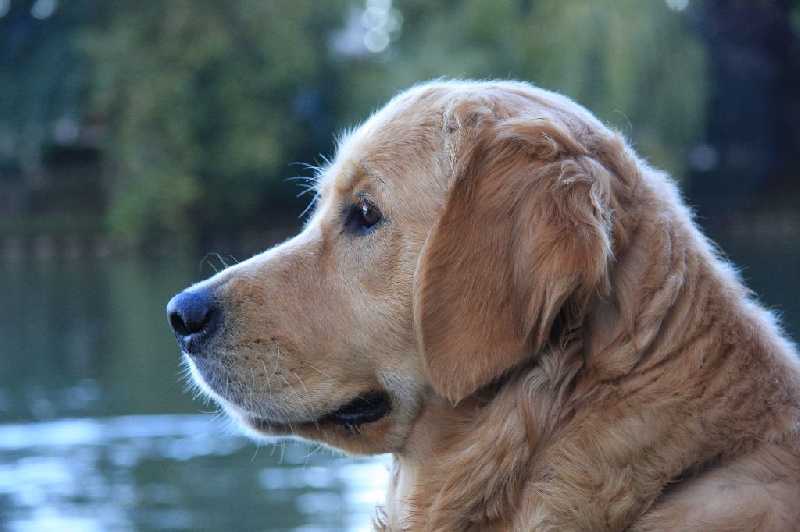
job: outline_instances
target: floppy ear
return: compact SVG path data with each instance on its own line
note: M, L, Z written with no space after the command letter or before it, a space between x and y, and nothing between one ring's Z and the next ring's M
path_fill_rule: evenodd
M533 358L546 344L558 315L559 327L575 328L594 294L607 283L606 267L611 256L609 194L611 177L604 167L587 155L565 128L548 119L507 119L483 125L456 162L454 182L448 194L443 213L428 238L418 264L415 281L415 324L424 363L436 391L457 402L513 367Z

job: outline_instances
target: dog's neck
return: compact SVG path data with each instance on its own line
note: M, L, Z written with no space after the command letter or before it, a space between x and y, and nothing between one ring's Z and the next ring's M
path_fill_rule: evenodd
M507 381L519 381L525 376L525 382L501 383L479 392L455 405L431 392L427 407L415 424L412 436L408 439L415 444L394 455L391 479L380 530L468 530L490 527L494 529L513 528L509 521L524 488L523 480L538 447L536 442L547 434L541 427L552 427L555 423L549 418L558 414L554 399L560 395L551 391L552 380L542 365L537 363L535 368L508 375ZM549 387L546 393L536 389L544 386ZM540 396L542 400L531 400L531 396ZM482 436L464 438L465 434Z

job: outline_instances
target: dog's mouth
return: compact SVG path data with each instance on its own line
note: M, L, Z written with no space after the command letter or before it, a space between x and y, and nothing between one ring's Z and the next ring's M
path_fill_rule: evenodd
M317 426L332 425L341 426L352 430L369 423L375 422L385 417L391 410L391 399L385 391L370 391L359 396L335 410L317 419L313 424ZM282 425L265 419L255 419L255 424L260 428L266 430L278 428Z
M377 421L385 416L391 409L391 404L390 399L387 393L382 391L373 391L362 395L354 399L333 412L320 419L320 423L333 423L346 426L356 426Z

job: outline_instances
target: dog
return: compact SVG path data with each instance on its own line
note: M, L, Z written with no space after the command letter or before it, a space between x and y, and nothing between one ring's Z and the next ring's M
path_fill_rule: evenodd
M342 140L332 161L318 173L314 211L299 235L187 289L168 303L167 316L196 384L254 436L296 436L356 454L393 453L393 462L386 502L374 518L377 530L800 530L800 366L795 348L695 225L671 178L642 161L622 138L569 98L524 83L438 80L403 91Z

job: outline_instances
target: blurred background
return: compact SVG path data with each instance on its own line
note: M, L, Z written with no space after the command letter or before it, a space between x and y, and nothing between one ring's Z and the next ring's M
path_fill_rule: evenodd
M311 198L302 194L304 180L333 153L335 135L357 124L398 91L420 81L436 77L517 78L570 95L623 133L650 162L675 176L703 226L795 339L800 338L800 2L792 0L179 0L140 2L115 0L0 0L0 530L359 530L368 528L373 506L381 500L388 458L346 459L318 447L297 443L254 445L185 389L178 349L166 325L163 308L171 295L227 264L268 247L297 231Z

